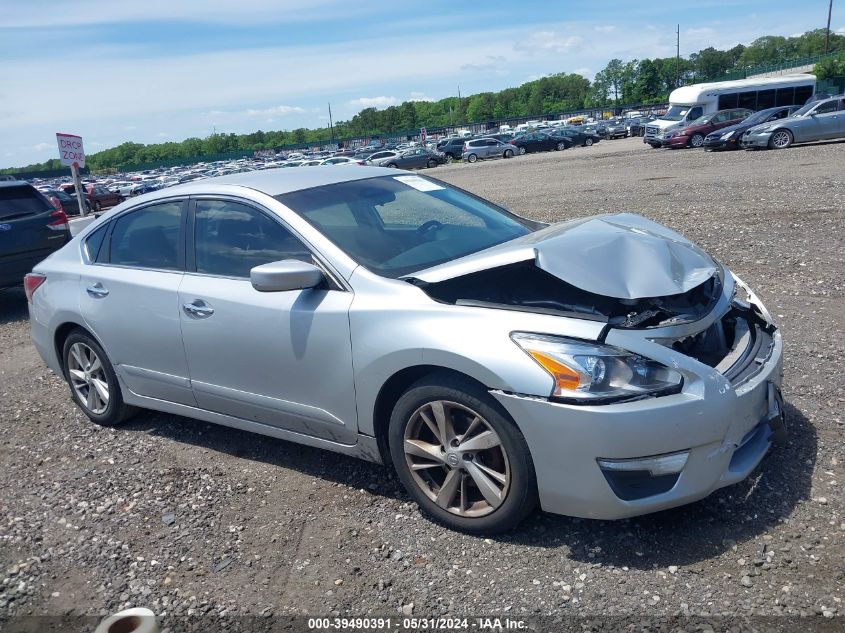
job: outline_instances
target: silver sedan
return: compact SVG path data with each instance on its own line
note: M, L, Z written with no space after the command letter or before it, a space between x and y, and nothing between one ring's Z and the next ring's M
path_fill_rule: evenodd
M788 117L754 126L744 133L740 141L740 146L747 149L785 149L796 143L843 138L845 138L845 97L839 96L810 102Z
M195 418L392 465L411 496L427 514L453 528L480 534L510 529L535 508L581 517L622 518L688 503L746 477L784 431L780 390L782 343L780 333L760 300L732 273L679 234L635 214L599 216L549 226L523 218L471 194L432 179L382 168L332 169L317 167L236 174L173 187L124 202L94 222L25 278L33 340L45 363L68 382L72 398L95 424L117 425L144 408Z

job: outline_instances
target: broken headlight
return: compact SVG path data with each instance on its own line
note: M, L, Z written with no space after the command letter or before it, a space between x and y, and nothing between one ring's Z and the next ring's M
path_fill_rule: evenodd
M679 391L682 384L682 377L680 373L657 362L616 347L545 335L518 332L511 335L513 341L551 375L554 381L554 386L551 396L583 403L599 403L603 401L635 398L650 395L662 395Z

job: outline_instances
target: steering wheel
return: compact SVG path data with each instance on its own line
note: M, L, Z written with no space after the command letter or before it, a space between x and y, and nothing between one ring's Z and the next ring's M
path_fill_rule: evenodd
M424 237L442 229L444 225L440 222L436 220L429 220L416 229L417 236Z

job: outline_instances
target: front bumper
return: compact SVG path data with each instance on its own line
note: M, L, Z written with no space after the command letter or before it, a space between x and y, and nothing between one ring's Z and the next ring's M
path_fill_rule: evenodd
M536 471L541 505L545 511L572 516L601 519L616 519L654 512L702 499L717 489L740 481L749 475L768 451L776 433L782 438L782 408L779 396L782 368L782 340L779 332L775 332L773 350L760 371L746 382L734 387L714 369L693 361L691 365L700 374L687 382L682 393L632 402L598 406L582 406L551 402L547 399L500 392L492 393L518 424L528 443ZM624 500L614 490L596 460L625 460L688 451L688 458L680 473L667 490L641 498Z
M678 148L683 148L688 147L689 143L689 137L685 136L678 136L664 139L663 146L677 149Z
M741 138L740 143L740 147L745 148L768 148L771 134L769 133L759 133L757 134L744 134Z
M712 139L709 137L706 138L703 146L706 149L713 150L736 149L738 148L739 138L734 136L729 139L723 140L718 137Z

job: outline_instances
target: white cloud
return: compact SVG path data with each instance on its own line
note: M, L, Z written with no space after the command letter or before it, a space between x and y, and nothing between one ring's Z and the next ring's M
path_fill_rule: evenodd
M541 30L532 32L527 38L518 42L514 47L517 50L535 54L544 53L567 54L577 47L583 44L584 40L581 36L559 33L553 30Z
M594 27L595 32L608 33L615 31L617 27L614 25L598 25Z
M159 138L165 138L169 135L165 132L161 131L157 133L156 132L156 137Z
M306 109L296 106L281 105L263 109L249 109L245 111L248 116L283 116L291 114L295 114L304 113Z
M56 148L55 144L45 143L44 141L33 146L33 149L39 152L42 152L50 148Z
M836 31L837 34L845 34L845 26L838 28Z
M375 97L362 97L349 101L350 105L356 106L362 108L369 108L373 107L378 108L384 108L390 106L397 105L401 101L394 96L377 96Z
M437 100L431 97L426 96L424 92L411 91L409 101L426 102L432 102Z

